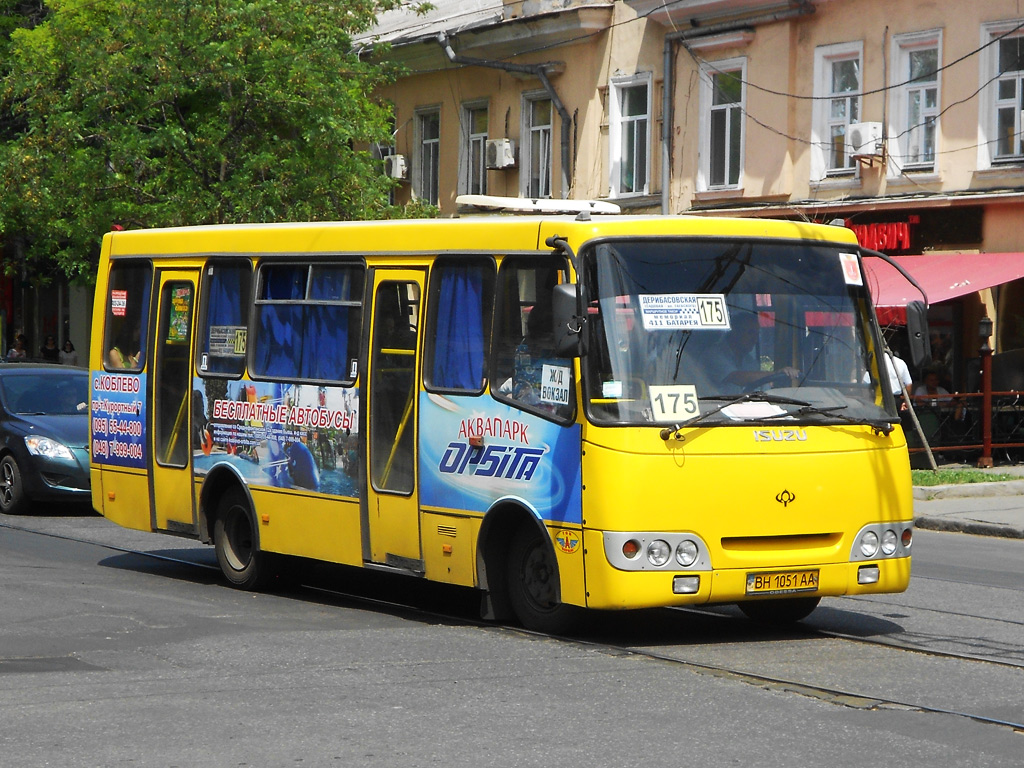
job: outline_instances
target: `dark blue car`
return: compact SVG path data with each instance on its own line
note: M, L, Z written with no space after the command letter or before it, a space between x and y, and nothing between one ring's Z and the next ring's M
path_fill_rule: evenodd
M89 375L86 369L55 365L26 363L0 364L0 513L15 514L27 512L33 502L90 503L89 451Z

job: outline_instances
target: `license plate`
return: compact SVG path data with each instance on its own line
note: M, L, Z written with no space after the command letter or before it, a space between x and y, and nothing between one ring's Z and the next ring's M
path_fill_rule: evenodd
M746 580L746 593L771 595L813 591L818 590L819 580L819 573L817 569L792 571L748 573Z

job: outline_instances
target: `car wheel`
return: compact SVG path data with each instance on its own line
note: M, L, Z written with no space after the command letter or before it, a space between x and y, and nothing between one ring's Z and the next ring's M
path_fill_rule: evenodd
M273 581L272 562L269 554L259 551L252 515L246 495L238 489L227 492L219 503L214 528L214 541L216 556L222 572L232 586L242 589L256 591L264 589Z
M11 515L20 514L25 511L26 499L20 469L15 459L10 454L0 459L0 512Z

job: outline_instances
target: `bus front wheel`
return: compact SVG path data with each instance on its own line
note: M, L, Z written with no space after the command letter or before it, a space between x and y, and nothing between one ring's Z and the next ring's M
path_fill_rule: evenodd
M526 629L547 633L560 634L568 632L580 619L580 609L560 603L558 599L557 569L550 543L537 527L531 525L521 527L515 535L508 553L507 570L508 596L515 615Z
M818 605L821 597L807 597L805 598L792 598L752 601L739 603L738 607L748 618L763 624L778 626L794 623L807 617Z
M225 577L232 586L247 590L259 590L265 588L273 577L270 557L258 549L251 510L245 494L236 489L228 492L221 500L214 525L214 545L218 563Z

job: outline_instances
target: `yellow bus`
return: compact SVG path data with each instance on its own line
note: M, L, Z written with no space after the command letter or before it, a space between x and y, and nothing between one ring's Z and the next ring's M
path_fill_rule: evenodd
M408 221L211 226L106 233L99 265L91 359L91 482L95 509L121 526L188 537L212 544L227 581L244 590L271 587L292 555L481 589L485 615L545 631L566 631L584 610L737 603L750 617L772 621L799 621L824 597L902 591L909 582L913 531L909 458L892 391L879 363L882 344L854 235L846 228L781 221L688 217L591 216L583 214Z

